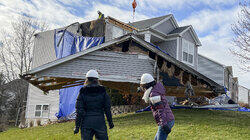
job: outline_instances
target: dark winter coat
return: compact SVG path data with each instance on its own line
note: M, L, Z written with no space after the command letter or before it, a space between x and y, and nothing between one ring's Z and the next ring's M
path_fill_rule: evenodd
M109 125L112 124L112 117L110 109L111 107L110 103L110 99L104 87L99 85L87 85L80 89L80 92L77 99L76 106L76 119L75 123L76 127L84 129L86 128L97 129L106 129L105 119L104 114L106 115Z
M152 105L152 107L151 107L153 115L156 121L159 126L163 126L167 124L167 122L174 120L174 116L170 108L167 100L165 94L165 90L164 86L160 83L157 83L152 89L150 95L148 96L152 97L157 96L161 96L161 102L156 104L157 105Z

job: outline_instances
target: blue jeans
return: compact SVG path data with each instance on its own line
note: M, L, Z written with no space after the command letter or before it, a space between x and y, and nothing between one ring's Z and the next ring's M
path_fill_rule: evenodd
M165 133L162 126L159 126L158 129L157 134L156 132L155 140L167 140L168 134ZM170 127L168 128L172 128L174 125L175 120L174 122L174 120L169 122L166 124Z

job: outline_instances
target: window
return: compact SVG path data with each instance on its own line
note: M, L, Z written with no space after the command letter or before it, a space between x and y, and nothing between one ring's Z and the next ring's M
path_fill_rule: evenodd
M185 62L189 64L192 64L193 66L194 62L194 49L195 45L192 43L184 39L181 40L183 40L182 44L183 54L183 62Z
M120 28L116 26L113 26L112 37L112 39L119 37L123 35L123 29Z
M47 118L49 115L49 105L36 105L35 110L35 117L40 117Z

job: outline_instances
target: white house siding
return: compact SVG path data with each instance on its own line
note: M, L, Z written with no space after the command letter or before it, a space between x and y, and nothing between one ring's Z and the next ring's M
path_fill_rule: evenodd
M32 121L34 125L37 125L37 120L40 120L42 124L46 123L50 120L51 121L56 121L57 119L55 115L55 113L57 113L59 109L59 91L57 90L48 92L50 93L46 95L41 90L34 86L30 84L29 89L28 95L28 99L26 111L26 122L27 122L29 126L31 121ZM44 117L35 117L35 111L36 105L49 105L49 111L48 116Z
M54 46L54 30L50 30L50 31L43 32L36 35L35 39L33 55L34 56L33 59L32 67L34 68L42 65L52 61L56 60L56 58Z
M238 103L242 103L250 105L249 101L248 97L249 99L249 89L246 88L242 86L239 86L238 89L239 89L238 98Z
M159 46L162 50L163 50L167 52L168 54L169 52L169 55L177 59L177 39L172 40L166 41L165 41L155 45Z
M37 120L41 120L42 123L46 123L49 120L54 121L58 119L55 117L55 113L58 112L59 108L59 91L50 92L50 94L46 95L44 95L43 91L42 91L31 84L29 84L28 96L27 96L26 117L26 121L29 127L31 125L30 121L31 122L35 125L37 125ZM54 30L50 30L50 31L43 32L36 35L35 39L33 55L33 59L32 68L34 68L42 65L52 61L56 60L56 57L54 47ZM35 109L36 105L41 105L49 105L49 116L46 118L36 118L35 115Z
M125 30L121 28L120 27L108 22L106 22L105 33L105 42L109 41L115 38L123 35L127 33L128 31ZM114 29L114 28L119 29L123 30L122 31L122 34L119 33L119 35L117 35L117 31L115 30Z
M112 37L113 33L112 35L113 24L112 24L108 22L106 22L105 33L105 42L112 40Z

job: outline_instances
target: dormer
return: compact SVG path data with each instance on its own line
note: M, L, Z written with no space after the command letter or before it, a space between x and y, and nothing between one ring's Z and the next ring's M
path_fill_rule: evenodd
M131 23L127 23L130 25L134 27L138 30L138 35L142 38L143 38L148 42L155 43L165 41L166 37L167 34L175 29L179 27L175 19L172 14L154 18L139 21Z

